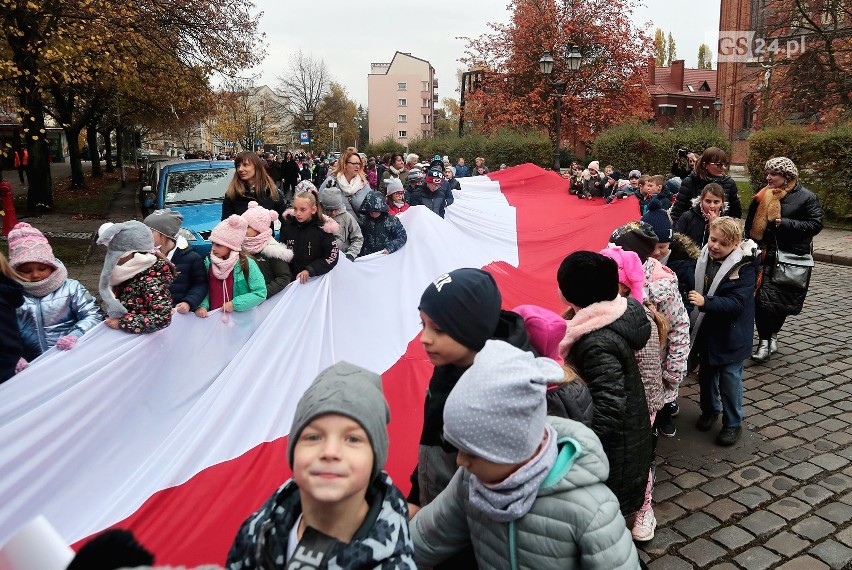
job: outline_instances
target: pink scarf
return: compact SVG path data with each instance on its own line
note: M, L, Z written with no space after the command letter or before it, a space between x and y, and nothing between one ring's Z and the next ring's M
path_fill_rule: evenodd
M262 249L267 245L272 234L272 228L267 228L256 236L252 237L246 237L243 242L243 249L248 252L255 255L261 252Z
M211 268L214 277L220 280L224 280L233 272L234 268L239 260L239 253L232 250L226 259L219 258L211 252L210 254Z
M563 359L567 361L567 357L572 347L579 339L593 331L600 329L614 322L624 314L627 308L627 301L625 297L618 296L614 300L597 302L579 310L572 319L567 321L567 327L565 336L559 346L559 352Z

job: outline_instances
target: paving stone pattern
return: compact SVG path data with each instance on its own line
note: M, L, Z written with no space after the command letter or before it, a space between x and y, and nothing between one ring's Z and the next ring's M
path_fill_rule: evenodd
M659 521L655 537L651 542L637 544L650 570L690 568L759 570L764 569L830 569L852 568L852 309L852 267L817 262L803 314L788 319L779 336L779 351L763 366L747 360L744 376L744 400L745 420L743 436L734 448L722 448L713 444L719 425L706 434L694 429L699 412L696 375L689 375L681 388L681 413L675 420L679 432L672 438L660 438L657 451L657 483L654 508Z

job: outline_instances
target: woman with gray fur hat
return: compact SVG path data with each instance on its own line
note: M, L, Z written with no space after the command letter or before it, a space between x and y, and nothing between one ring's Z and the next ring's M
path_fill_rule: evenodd
M774 275L779 252L803 255L812 253L812 238L819 233L823 226L823 212L817 196L801 184L795 163L787 157L775 157L765 163L767 185L755 195L749 208L745 226L745 234L760 244L762 252L761 265L755 302L755 322L759 340L758 348L751 358L758 362L766 362L777 349L777 336L787 316L800 314L808 289L811 269L808 269L804 287L783 283Z

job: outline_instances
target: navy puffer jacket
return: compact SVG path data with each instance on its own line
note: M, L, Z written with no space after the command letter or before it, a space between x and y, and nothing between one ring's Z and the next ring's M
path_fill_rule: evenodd
M171 293L174 306L185 301L189 306L191 311L195 311L208 293L209 282L205 266L202 257L190 248L181 249L177 248L172 256L171 260L178 272L169 288Z

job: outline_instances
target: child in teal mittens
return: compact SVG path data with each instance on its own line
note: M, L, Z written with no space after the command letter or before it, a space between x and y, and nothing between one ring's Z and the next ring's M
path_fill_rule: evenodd
M246 311L255 307L266 299L267 291L264 277L256 262L242 253L242 244L246 234L247 221L238 215L232 215L217 225L211 233L210 240L213 244L211 253L204 263L208 270L209 292L195 312L198 317L206 317L209 310L222 308L223 312ZM235 271L237 265L241 268Z

